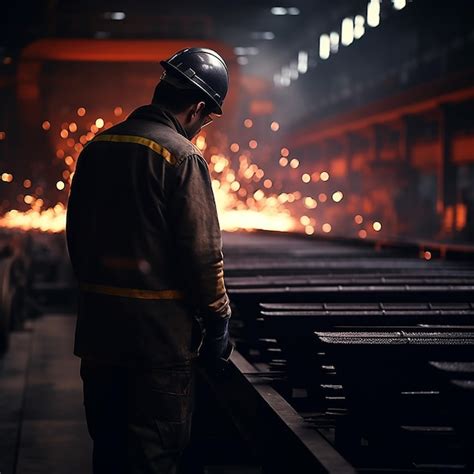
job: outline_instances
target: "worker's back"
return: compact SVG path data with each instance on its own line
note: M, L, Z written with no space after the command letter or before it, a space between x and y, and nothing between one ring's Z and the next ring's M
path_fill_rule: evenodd
M125 121L97 136L85 149L79 159L69 201L67 227L68 246L72 263L81 287L75 350L76 355L127 365L166 365L192 358L200 341L199 327L193 317L193 311L184 300L186 268L185 258L177 252L175 225L179 225L174 195L180 177L177 171L183 164L183 160L202 160L197 150L183 135L183 131L173 117L155 105L140 107Z

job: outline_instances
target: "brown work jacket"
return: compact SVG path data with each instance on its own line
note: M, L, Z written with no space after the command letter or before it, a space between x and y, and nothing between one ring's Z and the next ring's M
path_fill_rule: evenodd
M158 367L183 363L196 357L203 338L202 327L217 337L222 332L230 315L229 301L223 281L222 241L208 167L200 152L187 138L184 129L172 114L156 105L152 104L137 109L126 120L96 136L84 149L79 157L70 192L67 215L67 240L70 257L79 284L78 307L74 352L78 357L117 365Z

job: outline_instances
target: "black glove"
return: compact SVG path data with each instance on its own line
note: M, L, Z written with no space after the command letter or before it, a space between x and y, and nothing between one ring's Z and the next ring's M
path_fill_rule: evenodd
M207 331L200 352L199 358L202 364L207 369L212 372L217 373L224 371L228 365L231 356L234 349L234 346L229 338L228 325L228 321L225 321L224 328L223 326L224 332L216 336L214 331Z

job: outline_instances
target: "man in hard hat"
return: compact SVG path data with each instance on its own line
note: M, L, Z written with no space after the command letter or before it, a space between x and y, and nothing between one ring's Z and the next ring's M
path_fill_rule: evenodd
M79 298L74 353L81 358L81 375L84 386L84 402L89 432L93 440L93 473L175 473L182 450L188 442L193 401L193 375L197 355L212 365L221 360L228 360L232 349L228 333L228 323L231 313L224 283L221 236L208 168L199 150L190 141L216 115L220 115L228 87L228 71L224 60L213 50L201 48L190 48L178 52L162 64L164 72L156 88L151 104L138 108L126 120L96 136L85 148L78 161L69 199L67 221L67 239L70 256L79 284Z

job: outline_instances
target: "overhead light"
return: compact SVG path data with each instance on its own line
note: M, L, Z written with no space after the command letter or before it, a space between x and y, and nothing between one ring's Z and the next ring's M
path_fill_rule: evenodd
M367 7L367 24L372 27L376 27L379 25L380 21L380 0L370 0Z
M124 20L126 17L126 16L125 12L117 11L113 12L105 12L103 16L106 19L118 21Z
M329 35L325 34L320 35L319 48L319 54L321 59L325 60L329 58L330 54L330 40Z
M330 49L331 53L337 53L339 48L339 40L340 38L339 33L335 32L331 32L330 35Z
M356 39L360 39L365 33L365 18L361 15L357 15L354 20L354 38Z
M300 14L300 10L298 8L294 7L289 7L287 10L288 14L291 15L298 15Z
M295 80L298 79L299 75L298 69L298 65L297 61L292 61L290 64L290 74L289 72L290 78L291 80Z
M407 5L407 1L405 0L392 0L394 8L397 10L401 10Z
M345 46L347 46L351 44L354 40L354 23L352 18L345 18L342 23L341 32L341 43Z
M246 56L250 55L253 56L258 54L259 52L258 48L254 47L235 47L234 50L234 54L238 56Z
M283 7L272 7L271 9L271 13L278 16L285 15L288 13L287 9Z
M284 77L290 78L291 74L291 71L289 67L287 66L283 66L281 70L281 76Z
M251 37L252 39L261 40L272 40L275 38L275 34L273 32L267 31L263 31L265 32L255 32L251 33Z
M239 56L237 59L238 64L241 65L247 65L249 61L247 57L245 56Z
M308 53L305 51L300 51L298 54L298 59L297 68L299 73L303 74L307 72L308 68Z

